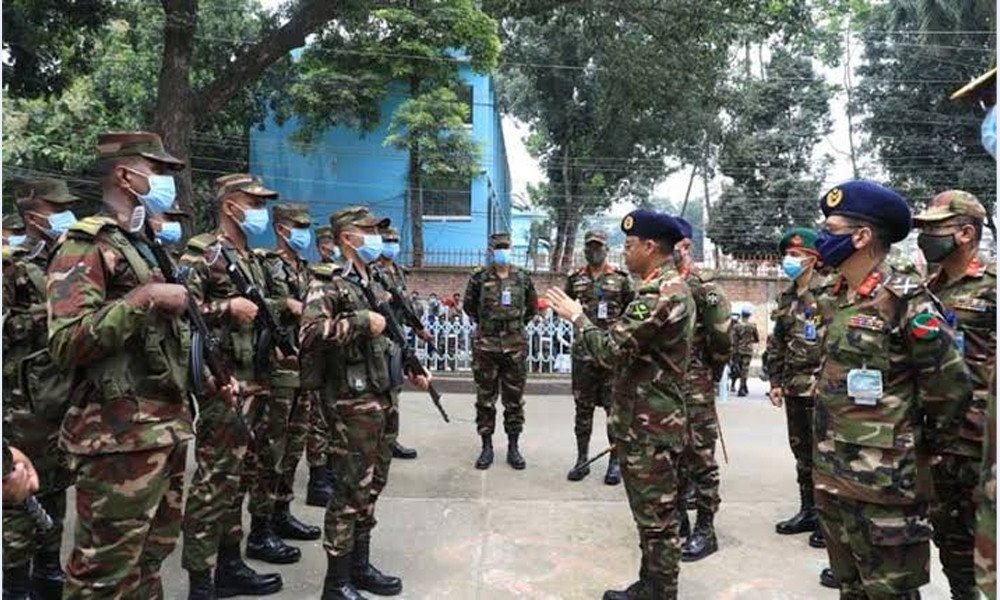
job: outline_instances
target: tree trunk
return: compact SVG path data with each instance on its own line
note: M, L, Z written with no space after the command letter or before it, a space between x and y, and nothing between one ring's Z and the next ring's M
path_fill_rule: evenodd
M854 127L852 111L852 73L851 52L850 48L851 42L851 22L848 17L847 28L845 34L845 47L846 57L844 69L844 78L846 97L847 95L846 113L848 129L848 136L853 178L858 180L859 176L856 155L856 148L854 138Z
M413 260L413 267L422 267L424 262L423 212L422 183L420 163L420 146L415 140L409 148L408 179L408 192L410 200L410 209L411 241ZM416 98L419 94L420 88L420 81L416 78L410 78L409 85L410 99Z
M161 69L159 76L156 114L154 128L162 137L166 148L178 157L188 161L188 167L177 175L177 201L180 207L190 215L195 215L192 193L192 178L190 166L190 142L194 124L190 78L198 16L198 0L162 0L165 15L164 40ZM190 232L193 224L189 219L185 228Z
M568 212L565 226L563 248L562 259L559 270L563 273L569 273L573 267L573 262L576 236L580 220L580 216L578 211L572 210Z
M551 257L551 270L559 270L565 261L564 256L567 252L572 253L572 248L567 249L566 245L568 228L574 208L574 197L572 179L572 170L569 163L569 145L564 143L561 170L563 189L563 198L561 203L561 209L557 215L557 230L553 253Z
M691 174L682 205L679 216L683 218L686 212L690 196L697 171L697 165L693 165Z

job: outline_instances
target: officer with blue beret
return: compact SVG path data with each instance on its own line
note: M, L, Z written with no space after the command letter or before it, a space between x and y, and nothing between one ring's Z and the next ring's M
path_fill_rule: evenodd
M687 418L682 380L687 372L696 314L694 298L673 260L674 247L685 235L678 220L664 213L641 209L625 215L620 226L626 237L623 255L627 268L637 279L636 297L628 305L619 320L604 330L588 318L581 303L569 297L561 288L551 288L547 294L557 315L574 323L582 351L603 368L615 374L613 401L609 428L631 508L639 533L642 561L638 581L624 591L608 590L603 600L622 600L634 598L676 599L679 567L679 522L676 501L677 464L685 444Z
M674 218L678 223L680 227L684 239L693 239L693 227L687 220L679 216Z
M826 219L816 245L824 263L835 269L841 278L819 304L826 331L821 341L824 358L818 376L815 399L813 479L815 502L834 578L844 598L919 598L919 588L929 581L930 542L932 531L928 517L928 502L932 499L930 459L951 453L961 444L954 423L964 415L971 402L971 379L954 340L953 331L938 308L938 304L914 273L900 271L885 263L892 244L905 238L911 227L911 212L906 202L897 192L870 181L848 181L829 190L820 201Z

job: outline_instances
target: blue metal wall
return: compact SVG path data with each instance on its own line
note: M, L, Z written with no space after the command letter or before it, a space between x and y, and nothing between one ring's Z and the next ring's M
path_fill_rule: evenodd
M406 203L408 152L383 146L392 114L407 97L405 87L394 86L382 106L382 119L375 131L363 136L348 127L337 127L320 136L317 142L304 149L295 146L289 137L299 127L294 119L280 126L270 117L262 130L255 129L250 136L250 169L264 179L265 184L281 193L282 199L310 203L315 222L327 223L330 214L350 205L366 205L379 215L389 216L402 233L404 249L410 247L410 227ZM471 217L442 219L424 218L424 244L427 252L485 249L490 226L496 231L510 229L510 176L492 77L475 74L464 64L461 69L461 78L473 88L473 136L481 145L483 174L472 181ZM265 246L273 243L273 233L252 241Z

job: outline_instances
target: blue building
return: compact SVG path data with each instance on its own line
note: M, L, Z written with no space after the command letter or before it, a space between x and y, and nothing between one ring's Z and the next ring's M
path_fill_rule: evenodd
M252 130L250 138L250 170L262 177L266 185L280 192L282 199L309 203L316 223L327 223L330 214L351 205L367 205L378 215L390 217L401 234L404 251L407 257L412 246L407 189L408 151L383 146L393 112L409 97L404 85L392 87L381 108L381 121L373 132L363 135L351 128L340 126L327 131L305 150L296 146L291 139L299 124L293 119L280 126L270 117L262 130ZM471 264L485 251L490 232L509 230L511 225L510 176L493 78L472 72L466 63L459 71L464 87L458 92L471 103L471 133L481 148L482 172L471 181L444 181L424 177L423 186L425 264ZM273 241L273 234L270 239L252 240L264 246Z

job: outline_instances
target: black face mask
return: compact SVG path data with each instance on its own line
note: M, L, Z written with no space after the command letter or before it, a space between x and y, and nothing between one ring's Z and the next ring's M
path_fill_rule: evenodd
M586 248L584 252L585 258L588 264L592 266L598 266L604 263L607 254L603 248Z
M957 246L953 234L950 234L938 236L921 233L918 237L918 246L927 260L932 263L938 263L954 252Z

